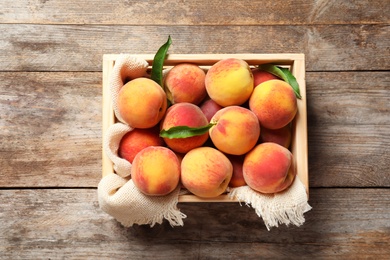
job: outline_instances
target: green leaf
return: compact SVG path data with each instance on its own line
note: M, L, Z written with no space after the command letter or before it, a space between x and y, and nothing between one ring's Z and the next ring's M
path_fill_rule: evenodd
M200 127L176 126L171 128L167 130L162 129L160 132L160 136L164 138L170 138L168 139L177 138L185 138L195 136L202 135L208 132L209 129L217 123L208 123L210 124Z
M162 73L164 62L166 58L167 52L172 42L171 38L169 35L166 43L161 46L157 52L154 57L151 74L151 79L158 83L163 89L163 73Z
M290 84L291 88L292 87L297 98L301 99L300 91L299 89L299 85L294 75L286 68L279 67L275 65L271 64L261 64L263 65L259 65L259 69L266 71L280 78L286 82Z
M290 71L289 69L285 68L280 68L284 73L286 76L288 80L287 82L291 85L294 91L297 98L301 99L300 91L299 89L299 85L295 77Z
M287 82L288 82L288 80L284 73L278 66L271 64L261 64L263 65L259 65L259 69L270 73L278 77Z

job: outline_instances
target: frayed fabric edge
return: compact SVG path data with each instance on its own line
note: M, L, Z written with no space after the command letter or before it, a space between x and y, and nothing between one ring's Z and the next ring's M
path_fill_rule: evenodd
M242 187L234 188L229 191L228 196L232 199L237 199L240 203L245 203L245 205L250 206L254 209L256 214L263 219L265 225L268 231L273 227L277 227L281 224L285 224L287 226L291 224L297 226L301 226L305 222L304 213L305 213L313 208L308 204L307 199L307 195L304 200L302 199L298 200L293 203L289 205L284 205L280 208L276 208L273 200L274 196L278 196L280 195L268 194L261 194L253 190L247 186ZM300 187L294 187L298 189L298 193L304 191L306 195L306 191ZM299 184L303 186L303 184L299 182ZM299 180L295 181L300 182Z
M151 227L155 226L157 224L162 224L164 220L167 220L171 227L180 226L184 226L184 221L183 221L187 216L183 213L174 205L170 206L165 212L162 213L157 215L145 222L145 220L137 219L136 219L132 221L121 220L123 221L118 220L118 222L122 224L125 227L130 227L136 224L137 225L148 225Z
M165 218L172 227L177 226L185 226L183 221L187 216L177 207L180 190L179 188L171 194L172 197L164 210L153 215L143 216L136 218L122 215L123 210L128 210L127 206L120 203L122 201L117 197L117 193L122 187L126 185L128 181L114 173L112 173L102 178L98 185L98 197L99 207L105 212L116 219L117 221L125 227L130 227L135 224L142 225L149 225L152 227L157 224L162 224ZM130 206L132 205L128 204L126 205Z

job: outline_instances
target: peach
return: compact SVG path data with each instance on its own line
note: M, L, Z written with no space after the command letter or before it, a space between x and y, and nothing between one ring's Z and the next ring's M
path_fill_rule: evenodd
M278 129L284 127L292 121L297 112L297 100L294 92L291 86L283 80L269 80L262 83L255 88L249 100L249 108L255 113L259 120L262 127L273 129Z
M263 193L276 193L287 189L292 183L296 175L296 170L293 155L289 150L282 146L275 143L267 142L269 143L263 143L258 145L245 156L243 167L243 176L248 186L257 191Z
M174 190L178 186L180 179L180 163L174 152L168 148L160 146L150 146L140 151L135 157L131 169L131 177L136 187L144 194L152 196L163 196L168 194Z
M200 108L205 115L209 122L210 122L211 119L217 111L223 108L223 107L217 104L214 100L210 99L206 100L200 105Z
M140 129L136 128L124 135L121 140L119 146L118 153L119 157L123 158L132 163L136 154L145 148L149 146L164 146L165 144L163 139L159 135L159 127L154 127L152 128L144 129Z
M254 78L254 87L255 87L264 82L270 80L274 79L278 79L281 80L280 78L276 76L269 72L262 70L259 69L259 68L255 68L251 70Z
M167 130L173 127L177 126L200 127L208 125L208 120L199 107L193 104L189 103L178 103L171 106L167 111L165 116L161 122L161 129ZM169 147L176 152L181 153L185 153L189 151L194 148L201 146L206 142L209 136L207 132L205 134L184 138L170 138L164 137L164 140L168 147Z
M192 103L197 105L207 96L205 85L205 72L198 66L194 64L186 63L183 63L176 65L170 70L169 70L164 79L164 85L165 91L167 95L168 100L173 104L177 103L186 102Z
M209 133L211 139L214 145L220 150L225 153L235 155L241 155L246 153L252 149L257 143L260 133L260 124L255 114L248 109L238 106L229 106L218 111L211 120L215 125L210 128Z
M195 195L199 197L207 198L219 196L221 194L226 190L232 176L233 166L227 157L221 152L214 148L208 147L199 147L188 152L183 158L181 166L181 182L186 189Z
M233 172L232 177L230 181L228 186L231 187L236 187L245 186L246 184L245 180L243 176L243 162L245 157L243 155L241 156L226 155L232 164L233 168Z
M224 107L235 105L240 105L249 99L254 87L252 72L247 62L243 60L234 58L227 58L219 61L212 65L206 74L205 83L207 92L211 99L220 105Z
M273 142L283 146L286 148L289 148L291 141L292 135L291 124L289 124L285 126L285 127L277 129L270 129L262 127L261 130L260 137L259 141L262 143L267 142Z
M152 80L147 78L136 78L125 84L120 90L118 94L118 106L119 114L126 123L132 127L137 128L149 128L157 125L164 115L167 108L167 102L166 95L161 86Z

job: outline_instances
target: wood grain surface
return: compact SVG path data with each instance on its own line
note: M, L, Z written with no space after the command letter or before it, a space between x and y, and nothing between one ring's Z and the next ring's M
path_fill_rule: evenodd
M301 1L232 1L174 0L152 1L117 1L2 0L0 7L0 259L390 259L390 10L389 1L327 1L321 0ZM305 214L306 222L300 227L283 225L268 231L253 209L236 203L180 203L179 207L187 216L182 227L171 228L167 222L153 227L145 226L123 227L99 208L96 188L101 178L102 166L102 54L135 53L154 54L169 35L173 38L170 53L182 54L245 53L305 53L308 126L310 205L314 208Z
M5 258L37 259L43 257L53 259L61 258L70 259L150 259L251 259L276 258L288 259L297 258L312 259L322 255L328 258L345 259L355 255L357 259L385 259L390 253L389 241L390 237L390 189L314 189L309 196L315 207L305 215L306 221L302 227L288 226L279 226L267 231L264 225L251 208L235 203L191 203L179 204L180 209L187 215L183 227L171 228L167 222L153 227L145 226L136 226L126 229L100 210L96 200L97 195L95 189L64 189L4 190L0 191L0 208L6 209L0 216L1 223L0 230L0 250Z
M132 25L82 25L0 24L1 35L0 40L4 46L0 56L1 62L0 70L15 71L102 71L102 54L132 53L139 52L146 54L154 54L170 34L172 38L172 46L170 52L180 54L203 53L305 53L307 71L390 70L390 62L387 58L390 54L388 35L390 34L390 26L381 24L367 25L271 25L267 26L239 25L235 26L229 25L216 26L180 25L165 26L149 25L144 26Z
M310 0L285 1L281 0L268 1L254 0L229 0L205 1L201 0L187 1L167 0L161 1L157 0L147 1L138 0L126 1L115 0L111 1L101 1L97 0L80 2L76 0L63 1L59 0L24 1L4 0L0 3L0 8L3 12L0 17L0 23L28 23L51 24L110 24L121 25L125 24L146 25L268 25L278 24L282 25L317 24L388 24L390 7L386 1L376 0L346 1L340 2L336 1Z

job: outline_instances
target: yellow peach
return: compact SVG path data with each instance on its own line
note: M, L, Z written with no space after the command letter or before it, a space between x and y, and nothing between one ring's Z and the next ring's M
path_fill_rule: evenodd
M211 139L214 145L220 150L225 153L235 155L241 155L246 153L252 149L257 143L260 133L260 127L259 122L255 114L248 109L238 106L229 106L218 111L211 120L215 125L210 128L209 133Z
M167 102L166 95L161 86L152 80L147 78L137 78L128 82L119 90L117 102L119 113L123 120L132 127L137 128L149 128L157 125L164 115L167 108Z
M223 107L242 104L248 100L254 88L253 77L251 70L247 62L243 60L234 58L227 58L219 61L210 67L210 68L206 74L205 83L207 92L211 99Z
M292 121L297 112L297 100L294 92L291 86L284 81L275 79L273 80L269 80L262 83L255 88L249 100L249 108L255 113L263 127L271 129L278 129L284 127Z
M144 194L152 196L161 196L166 195L173 191L178 186L180 179L180 163L175 153L168 148L160 146L150 146L140 151L135 157L131 169L131 177L136 187Z
M287 189L292 183L296 175L296 169L293 155L289 150L282 146L275 143L267 142L269 143L263 143L258 145L245 156L243 167L243 176L248 186L257 191L263 193L276 193Z
M161 129L167 130L173 127L179 126L198 127L206 126L209 122L199 107L193 104L189 103L178 103L171 106L167 111L165 116L161 122ZM207 132L205 134L184 138L172 138L164 137L164 140L168 147L176 152L181 153L185 153L195 148L203 145L207 140L209 136Z
M207 96L205 85L205 72L198 66L194 64L186 63L183 63L176 65L170 70L169 70L164 79L164 85L165 91L167 95L168 100L173 104L177 103L186 102L192 103L197 105Z
M226 190L232 176L233 166L227 157L221 152L214 148L208 147L199 147L188 152L184 157L181 164L181 181L184 187L197 196L207 198L219 196Z

